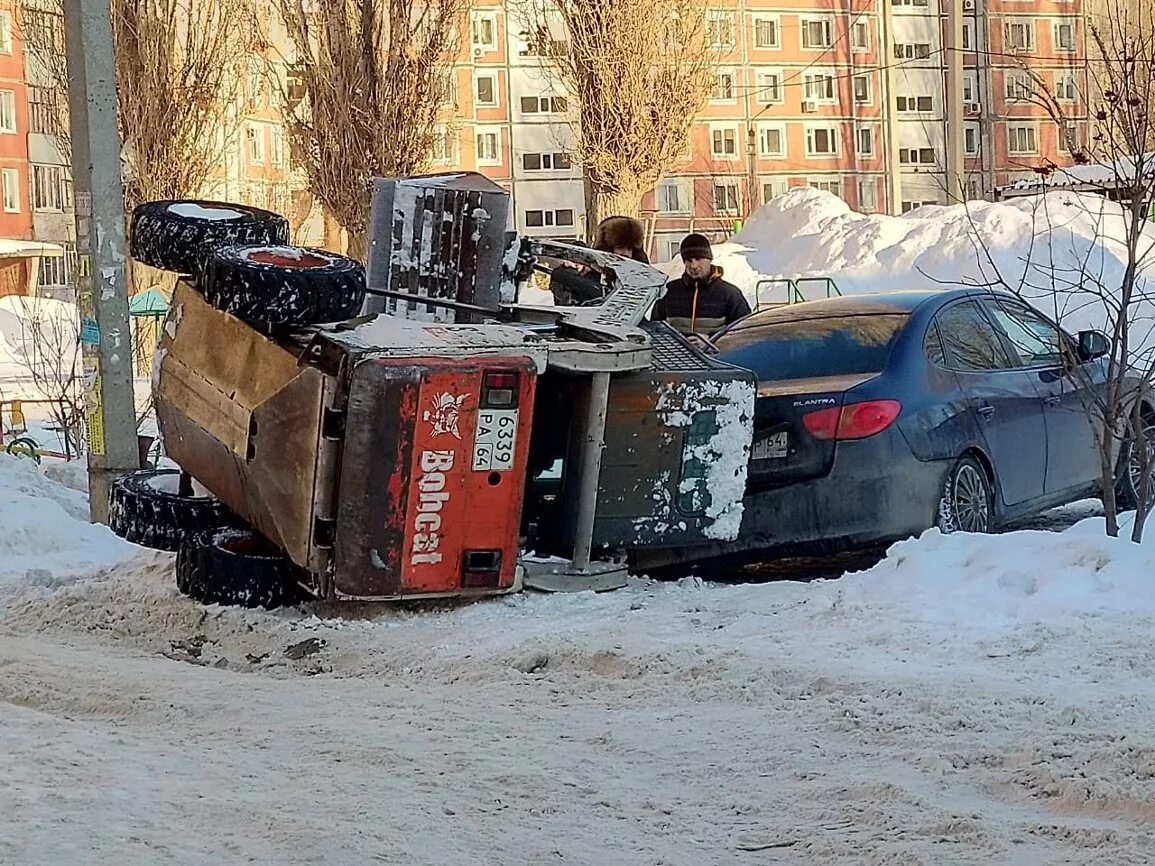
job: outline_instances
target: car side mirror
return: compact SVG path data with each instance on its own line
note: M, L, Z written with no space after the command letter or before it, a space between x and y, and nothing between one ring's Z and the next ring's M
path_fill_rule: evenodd
M1100 331L1092 330L1078 332L1078 349L1080 360L1085 362L1100 358L1108 354L1111 348L1110 339Z

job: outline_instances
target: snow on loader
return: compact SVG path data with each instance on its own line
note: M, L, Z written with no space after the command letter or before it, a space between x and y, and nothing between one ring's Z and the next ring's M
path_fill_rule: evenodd
M109 510L113 530L139 544L177 552L177 580L181 591L206 603L276 606L303 598L390 600L493 595L529 586L550 590L609 589L623 585L631 557L644 550L714 544L738 535L752 434L754 377L702 354L666 325L642 321L666 280L656 269L590 249L519 237L505 230L510 198L480 174L452 174L374 182L368 269L333 253L290 246L283 217L235 204L164 201L142 205L133 216L130 251L138 262L180 273L154 366L154 405L166 455L181 468L134 473L115 484ZM604 272L610 291L599 306L553 309L518 305L519 290L546 258L581 262Z

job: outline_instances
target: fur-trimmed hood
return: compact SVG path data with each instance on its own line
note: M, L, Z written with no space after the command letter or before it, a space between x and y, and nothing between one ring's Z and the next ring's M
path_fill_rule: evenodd
M645 252L645 232L642 223L636 219L624 216L612 216L605 219L598 225L593 246L599 251L611 252L616 248L628 248L632 250L632 258L648 264L648 257Z

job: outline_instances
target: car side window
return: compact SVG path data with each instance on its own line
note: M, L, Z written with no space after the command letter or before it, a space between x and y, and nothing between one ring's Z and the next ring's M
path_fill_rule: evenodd
M992 317L1004 333L1022 366L1032 368L1062 365L1064 354L1064 342L1060 331L1040 315L1027 308L1002 302L988 302L986 306Z
M944 367L947 366L946 357L936 321L932 321L927 331L924 341L924 351L927 358L933 364Z
M956 303L940 311L935 318L941 341L947 367L954 370L967 371L983 371L1009 369L1013 364L1003 348L996 332L975 301L968 300Z

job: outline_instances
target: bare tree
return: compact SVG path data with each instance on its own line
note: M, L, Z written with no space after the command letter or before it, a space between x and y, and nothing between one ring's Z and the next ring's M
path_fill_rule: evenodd
M586 183L587 226L592 226L611 214L637 216L642 195L655 186L686 154L690 129L714 85L714 65L720 46L736 37L723 18L708 22L705 3L684 0L523 0L518 11L527 26L525 36L530 53L540 57L542 72L559 86L575 125L574 133ZM707 33L708 23L718 32Z
M1154 492L1151 475L1155 435L1152 388L1155 375L1155 288L1147 280L1155 262L1155 234L1150 220L1155 192L1155 0L1102 0L1099 14L1089 17L1091 59L1087 66L1088 92L1082 96L1090 119L1084 123L1038 71L1026 68L1034 84L1024 98L1044 107L1057 126L1060 140L1075 166L1066 169L1047 159L1034 168L1037 180L1026 185L1042 193L1060 189L1073 193L1066 197L1039 196L1034 215L1053 228L1071 222L1074 207L1094 242L1082 249L1056 250L1055 238L1029 252L1022 276L1013 280L1003 278L988 248L982 248L997 277L991 283L1012 290L1061 319L1071 315L1097 322L1108 338L1101 369L1079 357L1070 358L1065 374L1083 397L1083 408L1095 434L1108 534L1119 535L1121 506L1138 506L1130 538L1141 541Z
M292 83L282 90L291 151L307 175L310 191L348 233L351 256L365 260L370 181L375 177L399 177L419 173L429 162L437 135L439 120L451 88L451 64L457 52L458 34L468 7L468 0L428 0L419 4L406 0L277 0L293 53L287 59Z
M227 151L236 147L237 135L245 115L243 98L248 56L257 47L254 0L112 0L111 5L127 211L144 200L196 197L224 163ZM27 48L54 99L57 119L54 128L67 155L67 74L63 41L63 11L61 0L29 0L25 11Z

